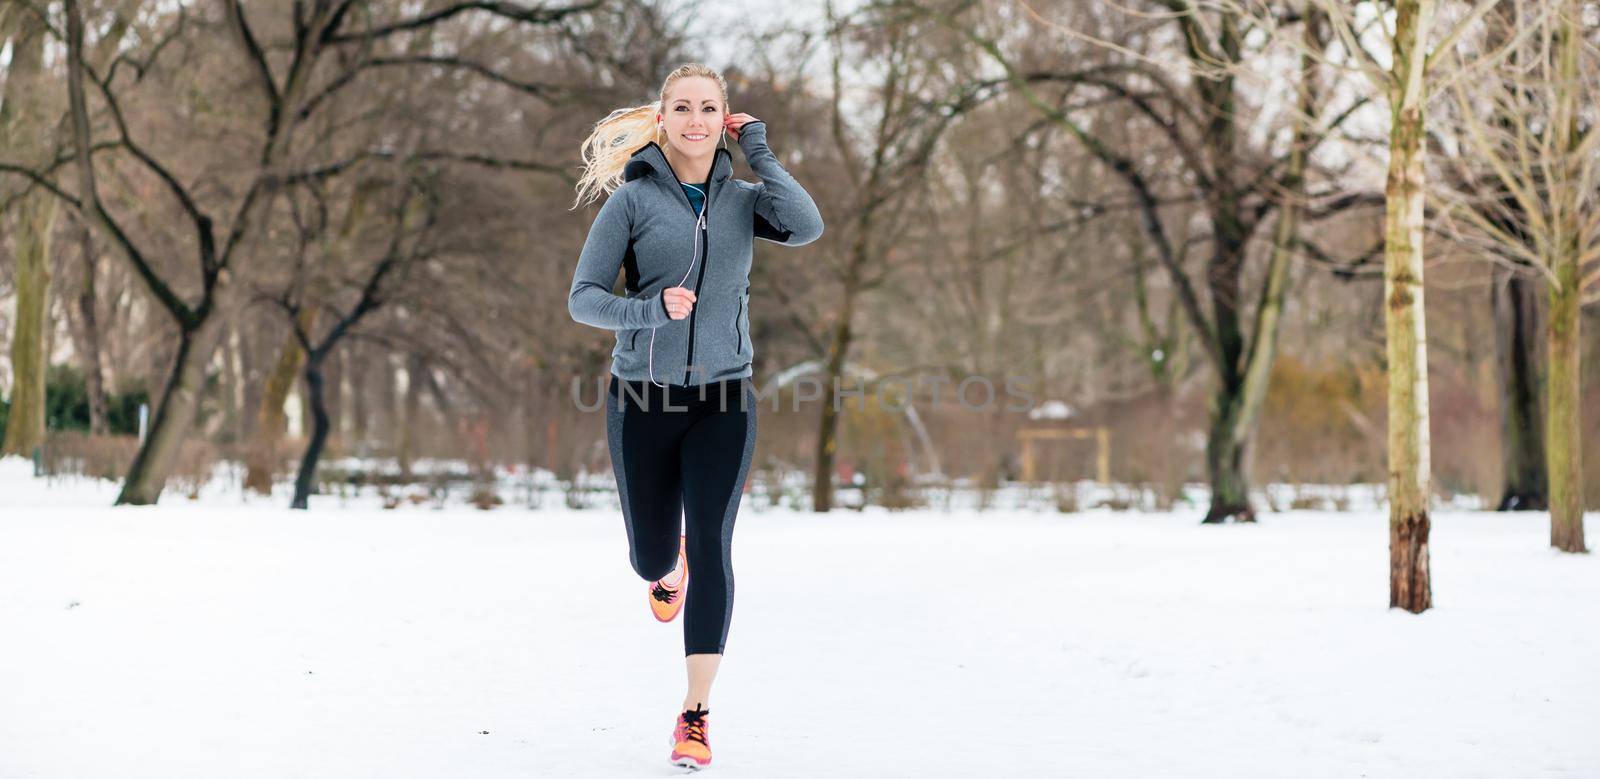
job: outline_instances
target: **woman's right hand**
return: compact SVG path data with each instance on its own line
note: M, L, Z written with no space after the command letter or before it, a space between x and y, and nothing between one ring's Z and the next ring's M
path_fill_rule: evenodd
M663 302L671 319L678 320L688 317L696 301L696 297L693 291L684 287L672 287L664 290L662 294Z

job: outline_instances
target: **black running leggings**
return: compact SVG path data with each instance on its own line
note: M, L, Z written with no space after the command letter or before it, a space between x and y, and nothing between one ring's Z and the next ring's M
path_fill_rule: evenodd
M628 537L631 564L636 573L649 582L666 577L676 566L681 531L686 537L688 571L687 599L683 613L685 654L722 654L731 619L734 590L731 551L732 532L755 445L757 408L748 378L688 386L670 385L664 388L649 381L628 381L612 375L606 402L608 441Z

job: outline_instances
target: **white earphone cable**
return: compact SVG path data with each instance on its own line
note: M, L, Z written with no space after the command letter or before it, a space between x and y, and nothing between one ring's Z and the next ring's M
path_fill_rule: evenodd
M702 205L697 217L695 228L695 248L691 263L683 278L677 286L683 286L699 261L702 249L701 242L701 236L707 225L706 211L709 204L708 199L708 192L702 191L694 185L683 185L694 189L702 195ZM647 357L647 368L651 383L663 388L667 386L656 381L653 372L653 349L657 327L652 327L651 339ZM727 131L725 127L719 135L719 141L726 150ZM658 123L659 128L664 130L664 123ZM698 306L698 299L694 304Z
M695 227L695 249L691 264L677 286L683 286L699 261L701 250L701 234L707 223L706 212L705 192L701 192L702 196L702 206L697 216ZM668 386L655 381L653 373L653 348L657 328L652 328L651 341L647 358L647 366L651 382L657 386L664 387ZM699 188L694 185L683 185L694 189L700 193Z

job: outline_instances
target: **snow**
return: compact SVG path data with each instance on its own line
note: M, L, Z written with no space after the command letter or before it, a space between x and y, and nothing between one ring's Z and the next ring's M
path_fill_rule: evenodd
M1066 419L1075 416L1077 412L1071 406L1060 400L1046 400L1028 412L1029 418L1033 420L1048 419Z
M1600 776L1600 674L1596 670L1600 559L1549 551L1547 517L1442 510L1433 517L1434 610L1419 616L1387 609L1387 524L1381 511L1264 513L1259 526L1199 527L1199 512L1058 514L1025 510L807 513L746 500L735 533L737 599L726 656L709 707L715 773L730 777L1231 777ZM549 499L544 509L411 505L384 511L374 496L314 498L309 513L213 489L194 502L172 494L157 507L110 508L114 483L37 479L15 458L0 464L0 777L330 777L629 777L674 775L666 741L684 689L681 624L653 621L627 559L625 534L613 505L574 512ZM1588 538L1600 543L1600 523L1589 517Z

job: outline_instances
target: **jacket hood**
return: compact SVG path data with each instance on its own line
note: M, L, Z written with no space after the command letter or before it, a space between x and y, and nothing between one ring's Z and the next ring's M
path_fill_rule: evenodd
M651 141L630 156L629 160L625 166L623 178L625 182L646 176L653 176L667 183L680 183L667 160L663 149L656 142ZM715 151L710 174L710 180L719 181L728 178L732 171L731 155L728 150L719 146Z

